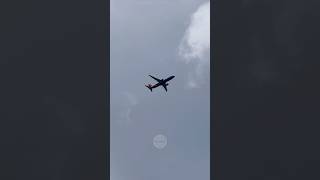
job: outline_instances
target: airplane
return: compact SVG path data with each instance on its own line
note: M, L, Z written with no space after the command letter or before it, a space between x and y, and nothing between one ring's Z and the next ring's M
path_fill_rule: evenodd
M159 79L154 77L150 75L149 76L158 82L157 84L153 85L149 84L144 86L146 86L152 93L152 89L157 87L159 86L163 86L166 92L167 92L167 87L169 84L170 83L166 83L169 81L175 77L176 76L171 76L165 79Z

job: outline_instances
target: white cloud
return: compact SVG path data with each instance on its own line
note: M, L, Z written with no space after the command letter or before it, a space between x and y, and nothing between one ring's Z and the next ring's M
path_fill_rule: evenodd
M122 120L122 122L129 123L131 123L132 122L131 115L132 110L131 107L128 107L127 109L121 112L120 116Z
M129 125L132 121L131 115L133 110L134 106L138 105L138 99L133 93L127 92L123 92L122 95L124 97L123 108L119 115L120 115L120 119L119 121L123 123L129 123Z
M133 106L138 104L138 102L137 97L133 94L129 92L123 92L124 96L126 97L129 102L130 105Z
M205 81L204 78L205 71L209 69L210 57L210 0L200 6L192 15L190 20L190 24L186 30L179 47L179 55L182 57L181 60L188 64L192 63L195 67L194 71L190 77L188 83L188 87L193 88L197 87Z
M188 84L187 82L187 87L192 88L197 88L198 87L196 82L192 79L189 79Z

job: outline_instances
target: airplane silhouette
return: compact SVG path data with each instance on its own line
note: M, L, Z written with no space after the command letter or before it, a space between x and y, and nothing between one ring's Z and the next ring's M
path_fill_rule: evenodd
M153 85L149 84L144 86L146 86L152 93L152 89L157 87L159 86L163 86L165 90L166 91L167 91L167 87L169 84L170 83L166 83L169 81L175 77L176 76L171 76L166 79L159 79L154 77L150 75L149 76L158 82L157 84Z

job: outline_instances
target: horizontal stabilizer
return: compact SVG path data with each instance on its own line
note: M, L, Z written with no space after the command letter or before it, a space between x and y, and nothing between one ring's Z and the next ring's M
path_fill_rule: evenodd
M145 85L152 93L152 85L148 84L149 85Z

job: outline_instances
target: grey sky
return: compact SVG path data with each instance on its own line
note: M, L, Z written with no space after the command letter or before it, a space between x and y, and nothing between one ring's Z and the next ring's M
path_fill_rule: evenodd
M200 6L209 2L206 0L111 0L111 86L111 147L110 151L111 163L111 180L175 180L179 179L190 180L209 180L210 136L210 118L209 47L207 39L210 38L207 8ZM152 93L143 85L149 83L156 83L148 75L151 74L162 79L172 75L177 76L169 82L168 93L162 87L156 88ZM160 150L155 148L152 141L156 134L164 134L169 139L166 147Z

